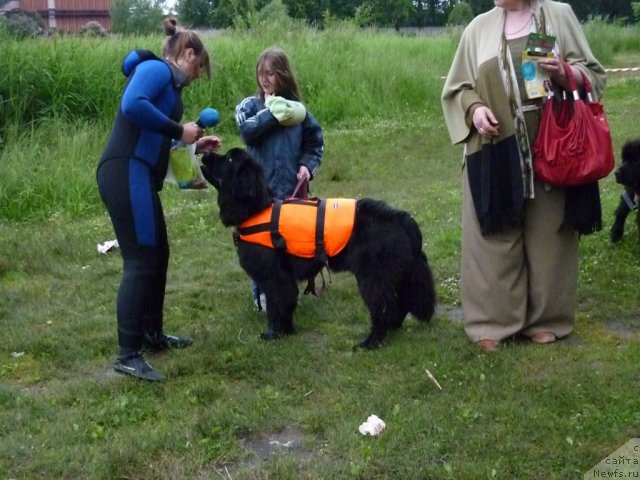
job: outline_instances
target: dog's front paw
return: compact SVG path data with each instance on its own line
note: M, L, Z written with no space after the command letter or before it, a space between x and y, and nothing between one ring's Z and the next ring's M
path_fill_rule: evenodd
M624 232L624 226L620 227L619 225L615 224L614 224L611 229L610 234L610 239L612 243L616 243L620 241L622 239Z
M260 335L260 339L267 341L274 340L281 338L281 335L273 331L269 330L267 330Z
M367 339L362 342L355 346L355 347L364 349L368 350L372 350L380 348L384 345L382 341Z

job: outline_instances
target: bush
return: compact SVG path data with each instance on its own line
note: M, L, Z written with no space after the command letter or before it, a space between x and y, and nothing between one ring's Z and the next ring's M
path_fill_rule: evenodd
M283 32L291 31L296 23L288 14L287 6L280 0L273 0L259 10L251 9L243 16L238 14L234 19L234 28L237 30L244 30L249 29L254 33L274 32L279 34Z
M40 16L36 13L20 12L8 12L6 15L6 26L7 32L11 35L22 38L38 36L44 34L44 22Z
M461 25L465 25L469 23L474 17L473 11L470 5L464 2L461 2L454 6L450 13L448 18L447 25L454 26Z
M107 33L106 29L97 21L88 21L82 28L79 32L79 35L89 37L106 37Z
M355 24L361 27L367 27L373 25L373 7L368 3L364 3L356 8L354 19Z

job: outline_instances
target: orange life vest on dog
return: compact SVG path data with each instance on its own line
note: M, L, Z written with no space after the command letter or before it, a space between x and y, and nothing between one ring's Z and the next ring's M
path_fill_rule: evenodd
M326 258L334 256L343 250L349 240L354 225L356 200L350 199L335 198L322 200L313 199L305 200L295 199L282 201L277 199L271 206L242 223L237 229L235 238L243 241L250 242L285 251L294 256L306 258L316 258L324 262Z

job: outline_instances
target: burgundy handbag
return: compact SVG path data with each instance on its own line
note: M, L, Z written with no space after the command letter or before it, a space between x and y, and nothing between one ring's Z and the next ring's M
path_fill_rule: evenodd
M534 172L540 180L554 186L566 187L584 185L606 177L614 169L615 161L610 129L602 105L593 98L591 85L587 77L582 74L587 99L586 103L580 96L571 69L567 62L562 62L574 98L563 98L559 103L554 101L552 92L547 98L543 107L541 122L534 147L535 156L534 163Z

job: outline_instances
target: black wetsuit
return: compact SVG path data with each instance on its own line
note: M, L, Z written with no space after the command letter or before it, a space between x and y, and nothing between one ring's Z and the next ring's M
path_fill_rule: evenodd
M169 254L169 246L165 221L159 194L166 174L172 139L180 139L184 130L179 122L183 112L181 90L187 76L149 51L137 50L127 55L123 63L122 72L128 77L110 136L99 162L97 174L98 189L109 213L122 254L124 263L123 274L118 293L117 306L118 337L121 353L132 353L141 349L144 336L154 337L163 333L163 309Z

